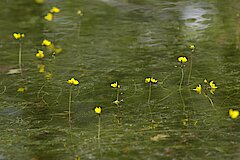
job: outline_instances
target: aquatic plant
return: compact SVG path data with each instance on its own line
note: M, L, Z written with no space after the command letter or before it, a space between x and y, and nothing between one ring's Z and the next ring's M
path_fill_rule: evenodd
M115 89L116 89L116 100L113 101L113 103L117 106L118 114L120 114L120 108L119 110L120 105L119 107L120 102L119 98L120 90L121 87L119 83L118 85L118 82L114 82L110 84L111 87ZM120 123L120 118L121 117L117 116L118 123Z
M195 53L195 45L191 44L190 46L189 44L189 49L191 50L190 59L190 64L189 68L188 81L187 83L189 86L190 82L192 70L192 67L193 63L192 65L193 61L193 53Z
M80 84L79 83L79 81L73 78L70 79L66 82L70 85L69 96L68 111L68 116L69 114L68 119L70 123L71 121L71 108L72 94L72 86Z
M214 107L214 104L212 100L208 94L208 92L212 94L214 94L215 90L218 88L214 82L215 81L212 81L208 82L205 78L204 83L203 85L199 84L197 86L195 89L192 90L196 91L199 95L200 94L204 93L203 94L207 99L208 97L208 99L213 107Z
M233 119L234 119L238 118L239 114L239 111L235 109L229 109L229 116Z
M120 90L121 86L117 83L119 82L114 82L109 85L113 88L116 88L116 99L113 103L117 105L119 108L119 102L120 104L119 97Z
M21 33L13 33L13 37L17 40L18 40L19 44L19 60L18 58L19 66L19 72L22 73L22 41L21 41L25 36L25 34Z
M152 92L152 84L156 84L158 81L158 80L152 77L149 77L145 78L145 83L149 83L148 99L147 103L148 101L148 106L151 118L151 122L155 122L154 121L151 108L150 104Z
M180 62L181 76L180 82L179 85L179 92L183 106L183 111L185 111L185 107L186 109L185 104L185 103L183 98L181 90L182 90L182 85L184 77L184 70L185 64L188 60L187 57L183 56L179 56L181 57L178 57L178 62Z
M98 115L98 133L97 134L98 146L100 154L101 156L101 147L100 138L101 124L101 119L102 107L100 106L98 106L94 108L94 112Z

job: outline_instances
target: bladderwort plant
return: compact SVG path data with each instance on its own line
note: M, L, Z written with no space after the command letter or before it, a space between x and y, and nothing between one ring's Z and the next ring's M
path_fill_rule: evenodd
M152 77L148 77L146 78L145 79L145 83L148 83L149 85L148 97L148 101L147 101L148 103L149 113L150 111L151 123L155 122L154 121L152 111L150 103L151 99L152 91L152 84L156 84L158 81L158 80Z
M203 85L199 84L198 85L195 89L192 89L195 91L199 94L203 94L209 101L211 104L213 108L215 108L214 105L214 104L212 100L208 94L211 93L213 95L215 91L218 87L215 85L214 81L212 81L208 82L205 78L204 83Z
M189 72L188 76L188 80L187 84L190 85L191 74L192 70L193 60L193 55L195 52L195 45L191 44L190 46L189 44L189 49L191 50L190 59Z
M98 132L97 136L98 142L98 146L100 153L101 156L101 146L100 139L101 125L101 119L102 107L98 106L94 108L95 113L98 115Z
M115 89L116 89L116 100L112 102L117 106L118 114L120 114L120 108L119 110L120 104L119 96L120 94L120 88L121 88L120 84L117 83L119 82L114 82L110 84L111 87ZM120 118L121 117L117 116L118 123L120 123Z
M73 78L69 79L67 82L70 86L69 92L69 96L68 109L68 118L70 124L71 121L71 108L72 94L72 88L75 84L75 86L79 84L79 81Z
M19 67L19 72L22 73L22 39L26 36L22 33L13 33L13 37L17 40L18 40L19 44L19 53L18 55L19 59L18 57Z
M184 70L185 64L188 60L187 57L183 56L179 57L178 58L179 63L180 61L181 76L179 87L179 92L183 106L183 110L185 113L185 108L186 108L184 100L182 94L182 90L181 92L182 88L182 85L184 77Z

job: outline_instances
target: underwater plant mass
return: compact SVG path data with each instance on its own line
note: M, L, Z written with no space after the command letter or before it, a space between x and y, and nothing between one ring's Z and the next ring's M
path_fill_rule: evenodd
M140 160L179 159L188 160L207 159L231 160L239 159L240 121L239 113L240 109L239 59L240 45L240 1L185 0L181 1L165 0L76 0L69 1L51 0L2 0L0 7L0 20L1 24L0 43L0 127L1 131L0 142L0 160L60 160L100 159L105 160Z

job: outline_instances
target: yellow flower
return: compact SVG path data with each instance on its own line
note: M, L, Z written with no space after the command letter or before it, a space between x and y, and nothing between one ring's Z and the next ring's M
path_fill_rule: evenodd
M117 87L120 88L120 84L119 86L117 82L115 82L110 84L112 86L110 87L117 88Z
M148 78L145 78L145 83L150 83L151 82L151 78L150 77L146 77Z
M21 39L25 37L26 36L22 33L13 33L13 37L16 39Z
M53 8L49 11L52 13L56 13L60 12L60 9L56 7L51 7Z
M102 107L95 107L94 112L95 110L95 113L100 115L102 111Z
M21 87L17 89L17 92L25 92L26 90L26 88L25 87Z
M214 94L215 90L218 88L214 83L212 80L209 84L211 88L210 91L211 94Z
M199 94L201 94L201 90L202 90L201 84L200 84L194 89L193 90L195 91Z
M178 61L182 63L186 63L187 62L187 58L185 57L178 57Z
M83 14L80 9L79 11L78 9L77 14L77 15L82 16L83 16Z
M79 83L79 81L73 78L72 78L66 82L69 84L72 85L78 85Z
M42 43L43 46L49 46L53 43L51 41L44 39Z
M155 80L152 76L151 78L151 82L153 83L157 83L158 82L156 78Z
M239 111L237 110L229 109L229 115L232 119L236 119L239 115Z
M44 58L44 54L42 50L38 50L37 54L36 55L37 58Z
M39 73L44 73L45 71L45 65L44 64L40 64L38 65L39 71Z
M192 50L196 49L195 48L195 45L191 45L188 47Z
M53 19L53 14L52 13L48 13L45 17L44 15L44 19L48 21L52 21Z

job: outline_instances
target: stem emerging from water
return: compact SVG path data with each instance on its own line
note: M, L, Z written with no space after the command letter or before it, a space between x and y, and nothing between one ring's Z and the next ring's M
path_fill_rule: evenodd
M19 69L22 74L22 61L21 63L22 59L22 43L20 39L19 44Z
M70 123L71 121L71 106L72 92L72 86L70 88L69 95L69 99L68 110L69 108L68 114L69 112L68 117Z
M101 147L100 136L101 122L101 117L99 113L98 122L98 136L97 137L98 141L98 145L100 157L102 157L102 152Z
M179 86L179 91L182 102L183 106L183 110L185 113L185 104L182 94L181 89L182 91L182 85L184 76L184 72L182 66L181 68L181 78Z
M192 68L192 56L193 58L192 54L193 56L193 51L190 56L190 66L188 78L188 86L190 83L191 76Z
M203 95L207 98L208 98L208 99L210 102L213 108L215 109L214 103L213 102L211 98L206 94Z
M148 105L150 113L151 118L151 122L153 122L153 117L151 108L150 103L151 96L152 88L152 84L150 81L149 86L149 90L148 101Z

